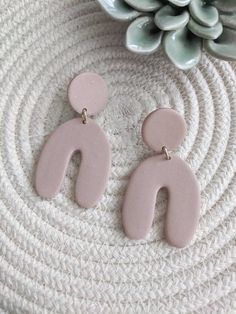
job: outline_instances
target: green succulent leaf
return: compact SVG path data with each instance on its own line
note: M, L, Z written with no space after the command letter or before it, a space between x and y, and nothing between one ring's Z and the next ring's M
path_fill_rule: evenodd
M231 60L235 61L236 59L236 30L231 29L224 26L224 30L221 36L216 40L205 40L204 42L204 46L207 52L214 56L214 57L225 60Z
M192 0L169 0L169 3L171 3L176 6L183 7L188 5L191 1Z
M113 18L120 21L129 21L134 19L141 15L141 13L135 10L122 0L97 0L98 2L105 11L108 14Z
M220 16L221 21L223 25L229 28L236 29L236 12L232 12L234 13L222 13Z
M205 26L211 27L215 25L219 20L219 14L217 8L211 5L208 4L207 5L205 0L195 0L190 3L189 8L191 15L197 22Z
M212 27L207 27L199 24L192 19L190 19L188 26L189 30L194 34L199 37L206 39L216 39L221 35L223 31L223 27L221 22L219 22L215 25Z
M140 17L131 23L127 30L126 37L126 46L130 51L141 54L150 54L156 51L160 47L162 39L163 32L158 29L154 23L153 18L148 16L143 16L145 17Z
M196 65L201 60L202 41L200 38L192 34L189 30L185 28L176 31L168 32L164 37L163 43L165 52L174 65L179 68L183 70L187 70L191 68Z
M125 0L126 3L135 9L144 12L149 12L156 11L162 7L163 5L164 4L160 1L156 0Z
M236 1L234 0L215 0L214 5L215 3L215 5L220 11L225 12L232 12L236 10Z
M162 30L167 31L176 30L180 28L184 28L187 24L189 20L189 13L185 10L180 13L177 9L172 7L173 6L166 5L157 12L154 19L156 26Z

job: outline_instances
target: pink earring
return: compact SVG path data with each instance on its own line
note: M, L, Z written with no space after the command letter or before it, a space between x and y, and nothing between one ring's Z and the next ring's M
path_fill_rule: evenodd
M190 168L182 159L176 156L171 156L168 150L172 150L176 149L183 139L186 134L186 125L184 119L175 111L171 109L160 109L151 113L145 120L142 127L142 135L146 144L160 154L149 158L140 164L131 177L124 200L122 215L124 231L129 238L134 239L142 239L146 237L151 228L154 216L155 205L157 192L163 187L167 188L169 197L168 206L165 223L165 235L167 240L171 245L181 248L187 246L192 239L198 223L200 208L200 191L197 180Z
M71 83L68 89L68 95L71 105L77 112L81 114L81 118L76 118L69 121L60 126L52 133L44 147L39 160L36 172L36 189L39 195L46 198L50 198L56 195L60 190L66 171L69 162L74 152L81 151L81 162L79 172L76 183L75 192L76 200L79 205L86 208L96 205L104 192L109 177L111 160L111 155L109 143L105 134L101 128L92 120L88 116L98 114L104 107L108 98L108 90L105 81L98 75L94 73L84 73L74 78Z

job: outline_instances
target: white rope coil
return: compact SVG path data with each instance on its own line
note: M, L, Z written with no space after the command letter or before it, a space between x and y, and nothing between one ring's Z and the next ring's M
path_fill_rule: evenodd
M235 309L236 291L235 239L236 231L236 177L236 65L214 59L204 54L199 66L186 73L178 70L160 52L149 57L137 56L125 51L123 40L126 26L112 21L100 9L95 1L79 0L28 0L16 1L4 0L1 5L0 26L0 63L0 133L0 294L0 308L3 313L209 313L228 313ZM140 242L132 242L125 238L122 231L120 213L123 196L131 171L144 159L153 153L142 142L140 128L145 116L157 107L172 107L184 115L188 126L188 134L177 154L187 161L197 176L201 187L202 204L200 224L195 238L191 246L183 250L174 249L167 245L163 238L163 228L167 194L161 192L157 200L155 221L148 239ZM79 165L79 156L74 156L68 170L62 191L56 198L46 201L37 196L33 187L35 166L41 149L48 135L59 125L77 115L69 106L67 98L67 86L75 75L85 71L95 71L102 75L109 85L110 97L107 108L95 119L108 134L112 149L112 173L106 193L98 206L87 210L78 207L74 200L74 181Z

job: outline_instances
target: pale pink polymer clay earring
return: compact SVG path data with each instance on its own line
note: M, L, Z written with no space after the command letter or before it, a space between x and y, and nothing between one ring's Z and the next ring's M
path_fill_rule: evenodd
M97 204L105 190L110 171L111 159L110 145L106 136L102 129L91 119L87 116L93 116L101 111L105 107L108 97L108 91L106 83L98 74L92 73L84 73L74 78L68 88L68 97L72 107L82 116L75 118L58 127L50 136L43 149L37 166L35 186L39 195L45 198L50 198L55 196L61 188L68 164L74 152L81 151L81 161L75 189L75 195L77 203L81 206L87 208L91 207Z
M159 154L149 158L142 162L134 172L131 177L125 196L122 212L123 227L126 234L129 238L138 240L146 237L151 228L153 222L156 199L158 191L163 187L167 189L168 193L168 206L165 221L165 236L170 245L181 248L187 246L192 239L198 224L200 208L200 191L197 179L186 162L177 156L172 156L169 151L177 148L184 138L186 134L186 127L185 120L175 111L171 109L159 109L148 115L143 124L142 129L142 135L145 143Z

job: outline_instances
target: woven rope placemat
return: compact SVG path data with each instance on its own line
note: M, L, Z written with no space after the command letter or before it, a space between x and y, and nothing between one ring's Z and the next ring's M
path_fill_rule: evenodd
M110 20L93 0L22 0L18 1L2 0L0 10L0 170L0 313L185 313L233 313L236 306L236 209L236 64L220 61L203 54L202 61L199 66L186 73L175 69L161 52L149 57L136 56L126 51L123 45L125 26ZM140 161L153 154L142 142L140 128L145 116L154 109L161 107L172 107L185 117L188 127L188 135L176 154L186 160L196 174L200 184L202 201L200 224L193 242L188 248L181 250L168 246L163 238L163 223L166 205L166 195L163 191L157 198L155 221L147 241L133 242L124 237L121 225L121 209L123 196L130 174ZM110 95L108 107L95 119L108 134L112 149L112 173L106 193L97 207L85 210L74 202L74 184L79 164L79 155L74 156L68 170L62 191L56 198L46 201L37 196L33 187L35 166L42 146L50 133L57 126L75 116L67 99L67 85L76 74L89 70L100 73L109 85Z

